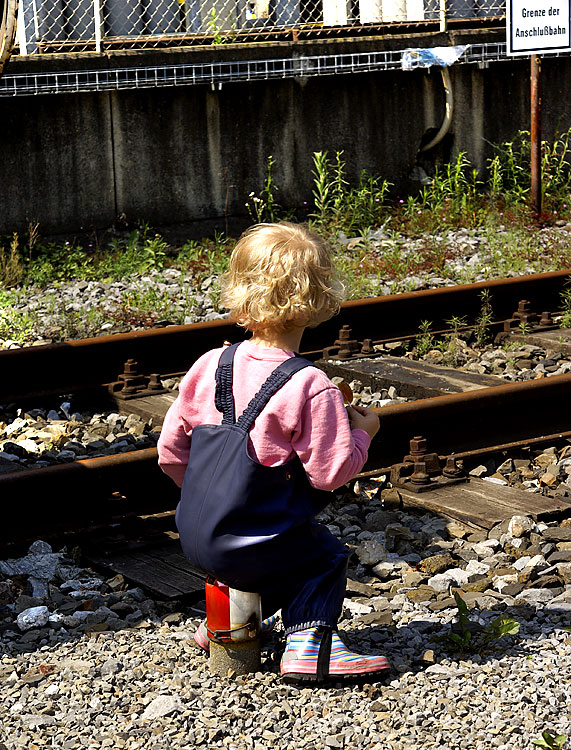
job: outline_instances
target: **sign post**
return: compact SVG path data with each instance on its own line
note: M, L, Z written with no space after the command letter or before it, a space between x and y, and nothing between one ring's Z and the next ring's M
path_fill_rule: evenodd
M531 72L531 89L530 93L531 105L531 126L530 130L531 162L531 194L533 207L537 218L541 217L542 207L542 177L541 154L541 58L536 55L532 55L530 60Z
M531 125L530 129L531 153L531 191L533 207L537 217L541 216L542 206L541 152L541 61L540 54L571 51L571 0L506 0L506 55L511 56L531 56L530 65L530 75Z

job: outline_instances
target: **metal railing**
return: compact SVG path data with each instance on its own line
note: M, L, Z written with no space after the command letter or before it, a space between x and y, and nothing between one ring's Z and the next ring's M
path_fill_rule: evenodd
M249 81L364 73L404 69L403 58L407 51L403 50L312 56L221 62L200 62L138 67L85 70L5 74L0 80L0 97L154 88L186 86L208 84L215 90L226 84ZM514 60L505 54L506 48L505 42L470 44L459 60L460 64L476 64L480 67L487 67L489 63Z
M313 36L341 36L351 26L372 30L376 26L391 24L422 24L438 22L443 29L449 19L496 18L505 14L505 0L20 0L20 8L17 39L21 56L41 53L97 51L149 47L182 46L189 44L218 44L265 41L286 35L291 39L307 31Z

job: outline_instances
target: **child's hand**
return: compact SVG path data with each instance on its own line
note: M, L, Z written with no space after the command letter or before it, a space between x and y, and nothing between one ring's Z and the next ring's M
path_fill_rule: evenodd
M375 436L379 429L380 425L379 419L376 413L371 409L367 407L357 406L347 406L347 410L351 429L363 429L368 433L371 439Z

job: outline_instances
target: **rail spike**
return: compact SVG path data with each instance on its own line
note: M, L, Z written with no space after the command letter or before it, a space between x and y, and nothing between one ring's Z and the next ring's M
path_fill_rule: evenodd
M453 454L444 458L444 467L440 458L437 453L429 452L427 440L422 436L416 436L409 441L410 453L406 455L401 463L394 464L391 469L390 482L396 487L405 488L413 492L418 493L429 491L460 482L468 480Z

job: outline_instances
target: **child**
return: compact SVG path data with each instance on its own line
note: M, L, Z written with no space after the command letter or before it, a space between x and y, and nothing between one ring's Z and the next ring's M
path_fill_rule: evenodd
M196 361L181 383L178 397L167 413L158 445L160 466L182 489L176 518L183 550L193 565L235 589L261 593L264 616L280 609L287 640L280 673L289 681L313 681L381 672L389 666L384 656L360 656L349 651L335 632L345 596L348 549L313 517L332 499L331 491L349 481L364 466L370 441L379 429L379 419L371 409L344 406L341 393L323 372L297 354L304 328L328 319L338 311L343 289L335 277L331 256L323 241L303 227L285 222L255 225L245 232L234 249L224 283L222 302L253 336L239 345L212 350ZM204 623L194 636L198 644L208 648Z

